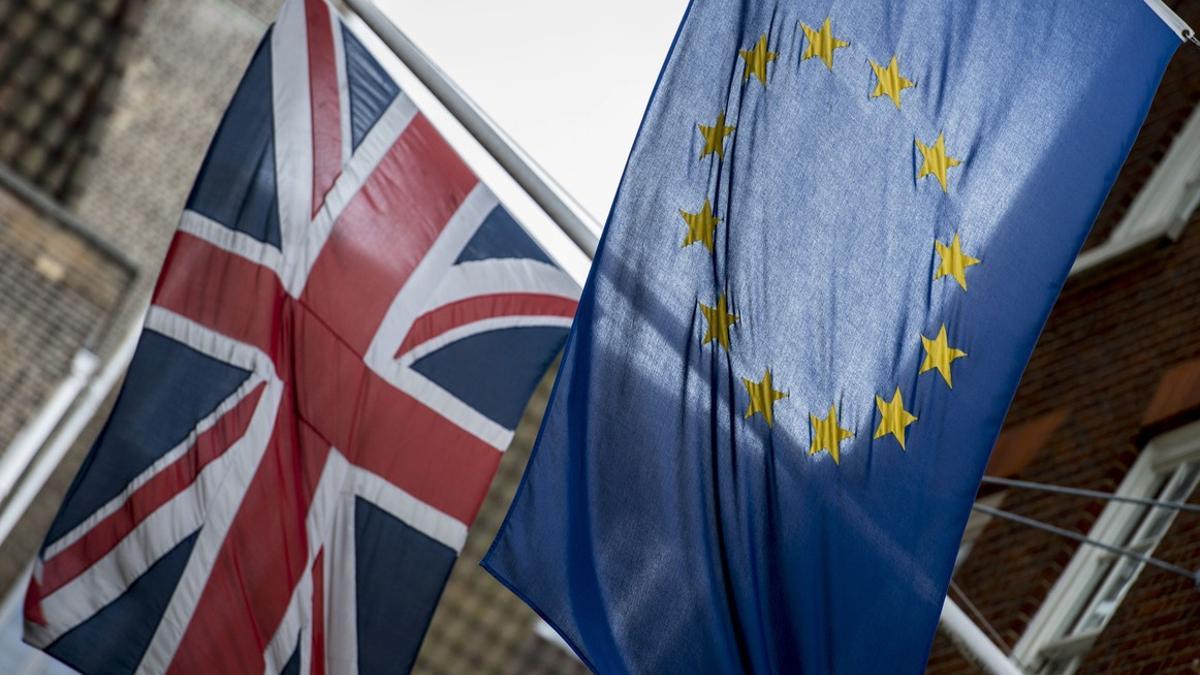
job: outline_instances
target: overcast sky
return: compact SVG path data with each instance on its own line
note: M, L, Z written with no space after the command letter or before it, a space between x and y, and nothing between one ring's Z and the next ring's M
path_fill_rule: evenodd
M608 0L602 3L573 0L445 0L435 3L424 0L377 0L377 5L600 223L606 216L644 108L686 4L686 0ZM513 211L528 224L565 264L579 269L579 255L564 249L563 239L545 231L546 222L495 167L413 81L406 73L395 73L401 85Z

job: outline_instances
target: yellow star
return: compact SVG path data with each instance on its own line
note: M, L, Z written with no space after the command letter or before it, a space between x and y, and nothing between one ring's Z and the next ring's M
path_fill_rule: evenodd
M917 138L916 143L923 156L924 160L917 177L919 179L931 174L936 177L944 192L948 192L947 187L947 172L949 168L959 166L962 162L947 155L943 134L939 133L935 143L931 146L926 145Z
M936 338L930 339L922 335L921 339L926 354L918 373L923 373L936 368L941 374L947 385L952 388L951 373L951 363L955 360L967 356L966 352L950 347L947 340L946 328L943 323Z
M902 448L905 449L905 431L906 427L917 421L917 417L905 410L901 393L898 386L890 402L885 401L877 394L875 401L881 416L880 422L873 438L878 439L889 434L895 436Z
M763 33L753 48L746 50L739 50L739 55L744 59L745 64L743 81L748 81L751 75L755 76L765 88L767 84L767 64L777 59L777 53L768 51L767 35Z
M832 70L834 53L835 49L847 47L849 43L835 38L831 31L831 19L827 17L819 31L801 22L801 26L809 43L802 57L803 61L815 56L822 60L830 71Z
M898 110L901 106L901 99L900 94L902 90L914 87L914 83L902 76L899 71L897 58L895 54L886 68L879 65L873 60L868 60L877 78L877 84L871 96L872 98L887 95L893 102Z
M744 416L747 420L756 413L762 413L768 425L773 425L773 406L775 401L788 397L787 393L778 391L773 389L771 373L768 367L762 380L758 383L746 378L742 379L750 398L750 403Z
M730 328L740 320L739 316L728 312L726 295L722 294L718 298L716 306L712 307L699 303L701 311L708 322L708 326L701 345L706 345L715 339L728 352L730 348Z
M686 247L698 242L702 243L711 252L714 246L715 227L720 223L720 219L716 217L712 209L710 201L706 199L701 210L695 213L690 213L680 209L680 214L689 228L681 247Z
M823 450L828 451L836 463L840 463L840 455L839 450L840 442L855 435L849 430L841 428L838 424L836 406L832 404L825 419L819 419L814 415L810 414L810 421L812 428L812 440L809 451L810 456Z
M949 246L935 240L935 250L941 258L941 262L935 273L934 281L944 276L952 276L965 292L967 288L965 273L966 268L980 263L979 259L969 256L962 251L959 236L956 232Z
M703 159L709 155L715 153L723 160L724 154L724 138L733 133L736 127L726 125L724 111L718 115L714 125L710 126L698 124L699 131L704 139L705 143L699 159Z

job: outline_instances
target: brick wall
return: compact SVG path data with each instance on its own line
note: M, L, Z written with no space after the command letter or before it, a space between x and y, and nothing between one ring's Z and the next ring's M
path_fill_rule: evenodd
M92 230L132 260L139 270L136 285L125 290L123 308L107 338L96 347L108 354L131 321L140 319L140 307L156 278L168 242L212 134L266 26L281 0L141 0L140 29L129 33L128 44L122 48L122 75L106 95L107 103L98 127L90 131L88 156L74 167L68 206ZM33 556L95 434L108 413L105 408L60 465L9 538L0 545L0 589L7 589ZM4 259L16 250L0 226L0 315L26 343L42 342L46 334L31 327L48 320L64 331L75 330L81 320L68 312L61 317L53 313L56 302L77 305L70 297L70 284L47 285L39 295L3 285L10 271ZM39 358L26 354L0 359L0 394L39 402L70 367L70 347L50 349ZM7 4L0 0L0 17L32 7L39 17L67 14L81 20L86 16L59 8L68 4L111 8L126 0L20 0ZM17 405L10 399L0 402L0 448L5 439L5 420L15 428L25 423L38 405ZM32 369L48 373L37 383L27 378L6 389L6 378L22 377L12 372ZM77 257L63 260L67 277L87 276ZM0 113L0 146L7 131ZM81 29L66 26L61 29L68 34ZM36 280L37 271L25 275Z
M44 399L69 372L73 356L86 343L98 337L110 312L118 305L131 278L130 271L89 244L86 240L0 187L0 318L0 428L0 449L6 448L30 417L41 407Z
M1179 242L1154 244L1070 279L1056 305L1026 371L1009 414L1006 429L1063 408L1067 416L1020 478L1113 492L1137 457L1143 416L1165 371L1200 355L1200 214L1193 217ZM1187 580L1153 568L1146 568L1082 665L1082 673L1200 672L1200 591ZM1069 540L1003 521L992 521L954 578L1010 648L1015 643L1076 550ZM1089 239L1089 247L1107 238L1200 99L1200 50L1184 44L1168 70L1145 125ZM1006 509L1082 533L1087 532L1105 505L1103 501L1060 497L1029 491L1009 490L1003 504ZM1200 568L1200 519L1185 514L1177 519L1154 555L1190 569ZM931 654L928 673L958 673L974 671L945 636L938 635ZM1193 25L1200 25L1200 1L1176 2L1176 10Z
M124 76L102 134L96 155L83 169L79 179L86 185L72 206L79 216L147 269L146 289L151 286L213 133L280 0L195 0L188 2L151 0L146 8L144 27L130 46Z
M1200 590L1192 581L1152 568L1146 568L1125 599L1120 610L1110 623L1103 638L1091 651L1080 672L1121 674L1146 673L1200 673ZM1156 549L1155 556L1194 569L1200 566L1200 518L1185 514L1178 518L1161 545ZM1195 494L1191 501L1200 504L1200 494Z

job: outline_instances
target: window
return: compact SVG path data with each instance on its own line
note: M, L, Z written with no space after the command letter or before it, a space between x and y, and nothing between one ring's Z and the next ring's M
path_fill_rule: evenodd
M1144 563L1081 543L1072 560L1054 586L1013 650L1013 658L1028 672L1044 675L1069 675L1074 672L1109 621L1144 567ZM1119 495L1153 498L1162 501L1186 501L1200 481L1200 421L1154 439L1142 452L1117 491ZM1166 533L1176 514L1173 509L1110 502L1088 534L1089 538L1151 555Z
M1174 240L1179 237L1194 211L1200 205L1200 108L1197 106L1148 181L1135 198L1126 214L1106 241L1081 253L1071 269L1071 275L1096 266L1162 237Z

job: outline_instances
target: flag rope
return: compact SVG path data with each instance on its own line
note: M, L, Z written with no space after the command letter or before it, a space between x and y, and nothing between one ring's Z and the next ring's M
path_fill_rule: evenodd
M1133 550L1099 541L1076 532L1031 518L1007 511L980 504L974 504L972 508L978 512L1004 519L1048 532L1119 555L1131 558L1192 580L1195 585L1200 589L1200 570L1193 571Z
M1134 504L1159 508L1165 508L1193 513L1200 513L1200 504L1192 504L1180 502L1158 500L1151 498L1128 496L1093 490L989 476L985 476L981 482L988 484L1042 491L1052 493L1107 500L1117 502Z
M949 588L961 599L962 603L968 611L985 630L994 642L1008 652L1012 652L1012 649L999 633L967 595L965 591L951 577Z

